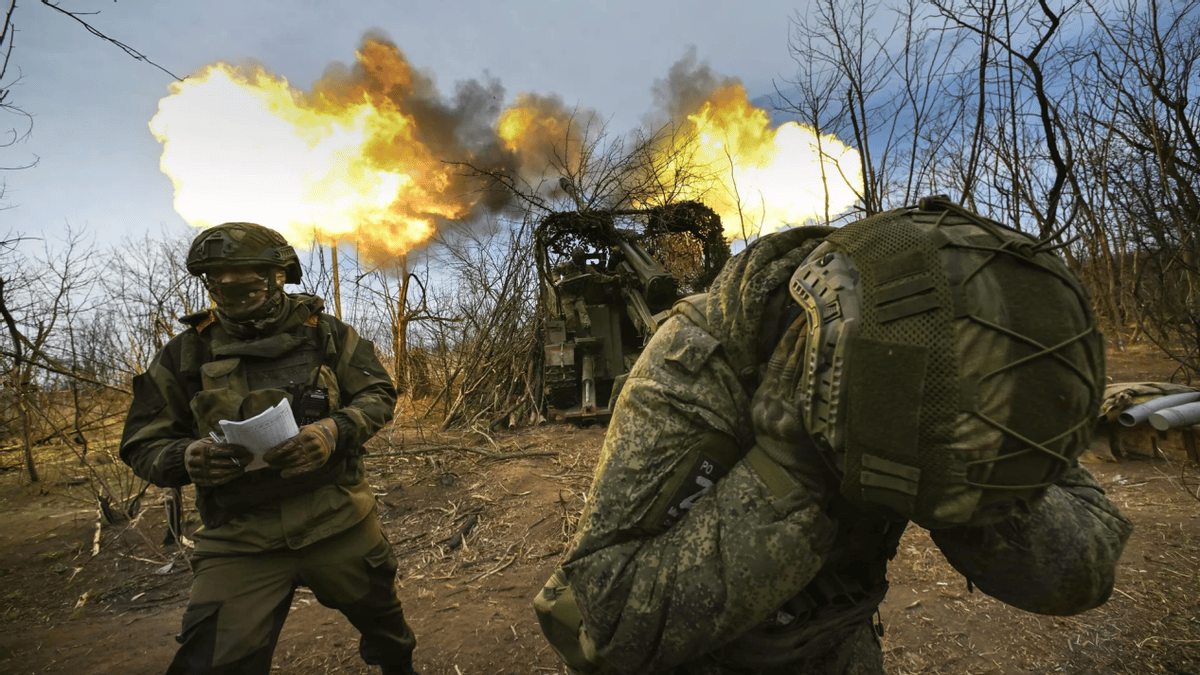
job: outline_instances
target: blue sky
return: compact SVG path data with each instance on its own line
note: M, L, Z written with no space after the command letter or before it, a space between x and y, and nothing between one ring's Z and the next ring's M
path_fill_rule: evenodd
M277 2L160 0L156 2L60 0L65 10L100 13L84 17L101 32L134 48L181 77L213 62L256 61L305 90L331 62L350 63L365 30L382 29L405 53L411 63L434 78L443 94L453 93L455 81L491 76L500 79L510 103L519 92L559 95L567 104L593 108L611 118L610 129L620 134L635 127L652 106L651 88L690 47L717 72L741 79L752 97L772 93L774 82L791 76L795 67L788 52L789 19L804 0L759 0L747 3L634 1L598 2L389 2L369 0ZM94 235L101 245L184 225L173 209L171 181L157 168L161 149L146 126L168 91L170 76L90 34L76 22L34 0L22 0L15 14L16 42L6 81L20 76L8 99L35 117L30 138L1 151L0 165L15 166L38 158L36 168L4 172L6 210L0 211L0 230L54 238L69 225ZM8 117L4 130L22 121Z

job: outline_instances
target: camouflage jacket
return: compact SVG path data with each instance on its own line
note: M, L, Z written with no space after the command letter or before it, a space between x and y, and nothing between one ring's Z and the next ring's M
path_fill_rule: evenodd
M280 492L278 472L271 469L256 471L215 488L196 488L196 500L205 528L196 534L198 552L249 553L286 547L297 548L340 532L359 522L375 505L361 459L364 443L391 419L397 394L371 343L343 322L321 312L324 303L317 296L288 295L289 313L273 333L254 340L239 340L229 335L208 311L183 318L189 328L174 337L154 358L145 372L133 379L134 398L125 424L120 454L141 478L163 487L179 487L191 482L183 462L186 446L215 429L217 419L243 419L254 415L280 399L259 396L276 390L247 391L246 363L288 363L307 380L311 372L329 391L331 415L338 428L338 444L325 466L312 474L287 480L296 482Z
M823 234L821 228L800 228L760 240L732 262L708 294L707 320L694 321L680 306L655 334L624 385L607 434L587 506L563 569L594 651L614 670L627 673L882 673L882 656L865 623L887 589L882 577L904 525L850 509L838 498L823 509L800 487L783 496L770 488L758 464L742 458L665 530L655 505L675 474L695 459L694 449L715 431L737 443L744 454L754 443L748 408L763 349L760 332L772 330L771 289L776 288ZM1025 610L1066 615L1102 604L1111 592L1116 561L1132 528L1085 469L1075 466L1032 512L989 527L943 529L931 534L951 564L986 593ZM786 623L801 639L828 640L796 661L782 664L754 658L754 645L771 645L771 634ZM852 622L831 633L820 629L823 621L837 621L812 600L859 603Z

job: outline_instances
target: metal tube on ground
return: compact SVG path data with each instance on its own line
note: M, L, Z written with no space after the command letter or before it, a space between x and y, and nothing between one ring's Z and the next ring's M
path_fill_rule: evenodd
M1157 431L1165 431L1175 428L1200 424L1200 402L1193 402L1157 411L1149 416L1149 422Z
M1149 419L1151 415L1157 411L1193 402L1200 401L1200 392L1187 393L1164 396L1159 397L1128 409L1121 413L1118 417L1118 421L1125 426L1133 426Z

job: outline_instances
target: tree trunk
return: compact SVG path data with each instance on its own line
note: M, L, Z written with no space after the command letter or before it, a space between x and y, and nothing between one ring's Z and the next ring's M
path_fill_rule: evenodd
M74 431L71 441L81 446L80 455L80 465L85 465L89 448L87 440L82 428L82 413L80 404L79 389L79 385L77 380L72 379L71 384L72 394L74 409Z
M8 309L4 297L4 279L0 276L0 312L9 330L13 344L14 361L11 378L19 420L21 425L26 466L31 483L37 483L39 479L33 459L29 422L24 397L26 387L21 373L22 357L21 338L14 319Z
M407 304L406 300L410 281L407 265L407 254L402 254L400 258L400 276L401 283L398 295L395 323L393 327L393 345L395 386L399 394L407 393L408 369L407 340L407 326L409 319Z
M335 317L341 321L342 318L340 295L340 284L337 241L331 245L331 257L332 275Z

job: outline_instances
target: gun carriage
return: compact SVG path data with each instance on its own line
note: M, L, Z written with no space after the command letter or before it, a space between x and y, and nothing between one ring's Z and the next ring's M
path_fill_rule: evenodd
M612 210L583 210L551 214L540 222L535 232L535 251L540 287L540 302L545 318L543 333L543 398L549 416L576 422L607 421L627 373L673 304L684 295L705 290L730 255L717 214L699 202L682 202L653 208Z

